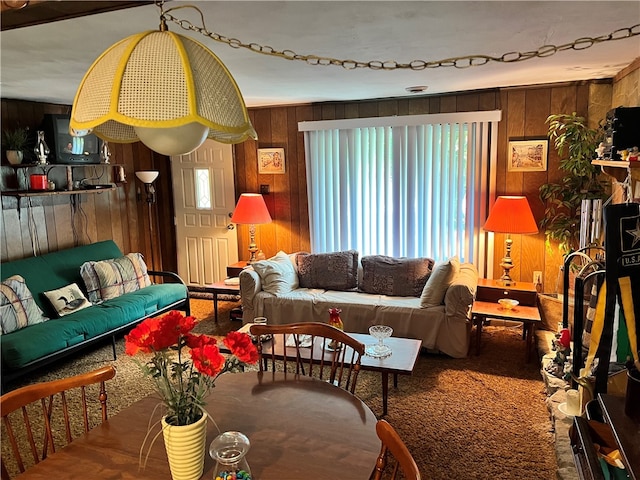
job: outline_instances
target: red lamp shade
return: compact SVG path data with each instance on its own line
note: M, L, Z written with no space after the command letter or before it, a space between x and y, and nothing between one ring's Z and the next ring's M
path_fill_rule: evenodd
M231 222L239 224L261 224L270 223L272 220L263 198L261 194L249 193L243 193L240 197L231 218Z
M485 231L500 233L531 234L538 233L538 228L526 197L522 196L499 196L491 209L490 213L483 227Z

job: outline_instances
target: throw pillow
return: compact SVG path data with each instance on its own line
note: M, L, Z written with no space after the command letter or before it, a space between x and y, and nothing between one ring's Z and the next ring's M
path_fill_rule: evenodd
M363 272L360 290L366 293L395 296L410 296L419 297L431 273L435 260L428 258L398 258L379 255L374 256L366 256L361 259Z
M299 283L294 267L289 255L281 251L273 257L269 259L256 262L251 265L260 277L262 284L262 289L267 292L275 295L287 293L297 288Z
M151 284L143 258L140 253L130 253L123 257L96 262L90 261L83 264L80 271L88 294L89 301L95 303L117 297L123 294L138 290Z
M74 283L58 289L45 292L43 293L49 300L60 317L70 314L74 312L91 306L91 304L86 298L76 283Z
M32 295L25 282L24 278L19 275L14 275L3 281L0 285L0 325L2 334L6 334L24 327L46 321L48 318L44 316L42 311L36 303Z
M296 258L300 287L305 288L315 288L341 291L355 289L357 285L358 252L353 250L339 252L315 254L303 253L298 253Z
M453 257L445 262L440 262L436 264L430 276L425 285L421 295L421 307L424 308L436 306L443 304L446 292L453 281L460 268L460 263L458 257Z

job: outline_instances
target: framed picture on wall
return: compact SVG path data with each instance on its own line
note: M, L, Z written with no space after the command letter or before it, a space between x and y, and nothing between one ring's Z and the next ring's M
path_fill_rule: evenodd
M258 174L285 174L285 155L284 148L264 148L262 149L258 149Z
M508 145L507 170L510 172L523 172L546 171L547 167L548 145L548 139L534 139L530 140L509 140Z

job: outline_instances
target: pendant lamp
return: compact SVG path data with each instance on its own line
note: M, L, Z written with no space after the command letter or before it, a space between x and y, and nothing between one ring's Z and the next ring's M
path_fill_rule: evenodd
M156 152L169 156L186 154L196 149L208 138L227 144L240 143L249 138L257 139L257 135L250 122L244 101L235 80L220 59L202 44L188 37L167 31L165 19L161 14L160 30L135 34L118 42L102 53L85 74L76 94L72 108L70 124L71 132L90 131L105 141L117 143L129 143L140 141Z

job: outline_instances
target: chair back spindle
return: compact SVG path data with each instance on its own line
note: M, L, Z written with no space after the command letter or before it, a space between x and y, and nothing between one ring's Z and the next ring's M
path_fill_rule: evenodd
M55 453L57 444L60 448L73 441L74 435L81 427L82 433L86 433L93 427L90 415L94 410L93 404L99 405L100 416L92 422L96 425L107 420L107 402L106 381L112 379L116 372L114 366L106 366L93 371L67 378L30 385L8 392L0 397L0 408L3 429L10 448L3 447L0 465L0 479L8 480L15 474L24 472L31 466L47 458L49 453ZM87 399L87 387L91 385L97 385L98 392L93 401Z
M300 375L304 375L328 381L354 394L362 358L366 346L346 333L330 325L318 322L305 322L284 325L251 325L250 333L258 338L259 365L261 371L268 370L269 364L272 370L276 370L276 361L281 361L284 371L292 371Z

